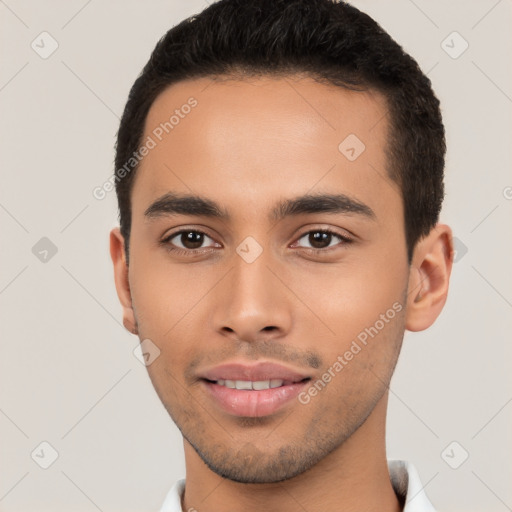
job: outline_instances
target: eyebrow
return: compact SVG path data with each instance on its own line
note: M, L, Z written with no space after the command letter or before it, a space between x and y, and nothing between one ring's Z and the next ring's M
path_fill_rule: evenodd
M326 213L341 214L356 214L373 219L377 218L374 211L367 205L359 201L344 194L308 194L298 197L281 201L272 211L270 215L270 220L281 220L289 216L294 216L304 214Z
M376 216L373 210L367 205L344 194L308 194L280 201L270 212L269 219L273 221L281 220L287 217L305 214L325 213L338 214L356 214L374 220ZM208 198L196 195L179 195L175 193L168 193L155 200L146 210L144 215L148 220L171 215L182 215L201 216L229 221L231 217L230 213Z

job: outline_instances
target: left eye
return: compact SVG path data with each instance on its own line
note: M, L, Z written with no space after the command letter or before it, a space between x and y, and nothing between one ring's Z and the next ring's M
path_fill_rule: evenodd
M299 243L302 239L310 246L304 246L311 249L324 249L336 245L336 240L346 243L350 243L352 241L347 237L345 237L339 234L326 230L317 230L308 232L298 239Z

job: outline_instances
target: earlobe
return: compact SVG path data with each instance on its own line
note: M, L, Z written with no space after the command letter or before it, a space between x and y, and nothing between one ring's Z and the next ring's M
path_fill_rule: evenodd
M123 325L128 331L134 334L138 334L137 324L134 313L128 275L128 268L126 261L125 243L124 238L121 234L119 228L113 228L110 233L110 253L114 269L114 278L117 294L123 310Z
M407 306L406 329L410 331L421 331L431 326L442 311L447 298L450 277L453 261L453 253L452 232L448 225L437 224L428 235L418 242L415 248L410 270Z

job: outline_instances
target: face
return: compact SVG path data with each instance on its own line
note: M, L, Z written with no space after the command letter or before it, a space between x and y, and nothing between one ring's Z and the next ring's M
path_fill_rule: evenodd
M214 81L202 78L169 86L153 103L146 121L144 139L156 142L139 165L132 193L129 281L134 318L141 340L149 339L161 353L147 368L159 397L187 441L210 469L225 477L242 482L275 482L300 474L343 445L361 426L385 395L399 352L403 335L409 273L400 190L386 175L386 103L378 93L349 91L301 77ZM174 114L172 126L163 124Z

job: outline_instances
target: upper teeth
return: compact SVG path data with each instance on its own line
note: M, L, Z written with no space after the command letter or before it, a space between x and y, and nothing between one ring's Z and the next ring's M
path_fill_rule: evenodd
M274 379L262 381L251 381L235 380L237 381L219 379L216 384L234 389L245 390L262 390L271 388L275 388L279 387L283 385L284 381L280 379Z

